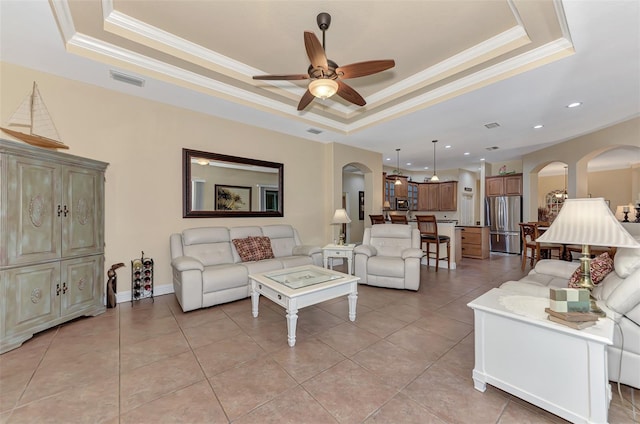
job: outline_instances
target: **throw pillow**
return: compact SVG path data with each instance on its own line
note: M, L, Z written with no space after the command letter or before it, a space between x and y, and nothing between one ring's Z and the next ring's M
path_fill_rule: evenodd
M614 258L614 267L616 272L622 279L627 277L638 268L640 267L640 248L618 248L616 254ZM636 239L640 242L640 237Z
M241 239L233 239L232 241L242 261L242 262L257 261L265 259L270 259L274 257L269 237L261 236L251 236Z
M272 249L270 238L265 236L258 237L248 237L253 240L255 252L255 260L270 259L274 258L274 255Z
M240 239L233 239L232 241L243 263L244 262L253 261L257 260L255 254L256 250L254 247L255 243L251 237Z
M599 284L613 269L614 264L608 253L605 252L590 261L590 272L592 281L594 285ZM568 286L571 288L580 288L578 285L581 275L581 267L579 266L570 278Z

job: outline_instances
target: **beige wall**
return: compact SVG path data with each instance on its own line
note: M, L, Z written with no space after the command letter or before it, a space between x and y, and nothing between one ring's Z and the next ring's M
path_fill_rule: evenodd
M63 142L70 147L70 154L101 160L110 163L106 175L106 263L107 270L113 263L124 262L128 267L119 271L120 278L119 291L129 291L129 262L144 250L146 256L154 258L156 266L156 287L171 284L169 243L169 234L187 228L201 226L237 226L288 223L297 228L305 244L323 245L333 239L330 219L341 192L342 167L349 162L358 162L369 171L381 175L381 155L339 145L318 143L114 92L90 85L19 67L2 62L0 66L0 120L4 123L30 90L35 79ZM184 147L193 149L284 163L284 218L240 218L182 219L182 183L181 152ZM368 210L372 209L373 200L381 198L381 182L368 177ZM376 206L379 210L382 203L378 200ZM335 161L332 154L339 154Z
M523 156L523 220L529 220L537 218L537 196L530 197L530 193L539 193L538 186L538 172L548 164L554 162L563 162L568 165L568 193L570 198L577 198L586 197L591 191L587 169L588 161L608 150L621 146L628 146L640 148L640 118L634 118L606 128ZM629 176L633 175L630 182L630 196L637 187L637 171L631 170ZM607 182L612 185L618 182L613 180Z

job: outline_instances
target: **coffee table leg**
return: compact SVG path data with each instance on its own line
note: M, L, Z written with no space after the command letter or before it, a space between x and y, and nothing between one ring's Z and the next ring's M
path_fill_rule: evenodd
M290 347L294 346L296 342L296 328L297 324L298 314L297 315L298 309L295 307L291 307L287 309L286 319L287 318L288 339L288 343Z
M259 298L260 294L255 290L255 282L252 282L251 300L252 302L252 314L254 318L258 317L258 312Z
M358 291L355 291L348 295L349 311L349 317L350 321L355 321L356 317L357 292Z

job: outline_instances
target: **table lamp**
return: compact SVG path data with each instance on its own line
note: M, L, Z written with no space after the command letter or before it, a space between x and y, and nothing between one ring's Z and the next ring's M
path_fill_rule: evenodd
M341 208L342 209L336 209L331 224L334 225L338 225L347 224L351 222L351 221L345 209ZM345 239L345 234L341 228L339 240L338 245L344 245Z
M580 198L578 199L566 199L557 216L547 231L535 240L536 242L545 243L575 244L582 245L581 270L581 277L577 285L590 291L594 288L590 272L590 246L640 248L640 243L631 236L615 217L603 198ZM594 307L596 302L592 302L592 311Z
M388 219L389 217L389 212L388 212L391 207L390 202L387 200L385 200L383 204L383 209L385 217L385 219Z

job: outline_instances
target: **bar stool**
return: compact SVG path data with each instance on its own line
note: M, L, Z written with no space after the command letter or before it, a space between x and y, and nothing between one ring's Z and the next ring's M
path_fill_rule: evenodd
M416 215L417 225L421 235L421 244L426 244L427 269L429 266L429 259L434 256L436 260L436 272L438 272L440 259L445 259L445 257L440 258L440 245L446 243L446 250L447 268L450 269L450 237L448 236L438 235L437 223L435 215ZM431 255L430 248L432 244L436 244L435 256Z

